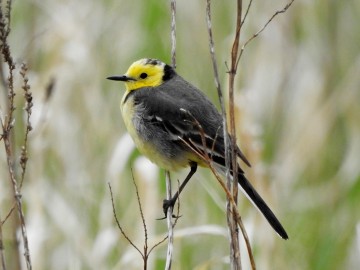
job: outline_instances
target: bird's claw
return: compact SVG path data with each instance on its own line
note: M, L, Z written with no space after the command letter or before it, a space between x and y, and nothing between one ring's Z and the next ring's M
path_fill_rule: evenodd
M168 209L171 207L173 209L175 204L175 200L173 199L164 199L163 202L163 211L165 215L165 217L167 217Z
M169 199L171 200L165 199L163 201L163 211L165 215L163 218L159 218L156 220L163 220L167 218L168 210L171 207L173 210L176 200L174 199ZM181 216L182 215L177 216L177 215L172 214L172 218L180 218Z

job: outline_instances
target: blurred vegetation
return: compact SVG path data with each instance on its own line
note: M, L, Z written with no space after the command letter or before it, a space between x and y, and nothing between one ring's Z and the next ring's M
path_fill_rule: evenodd
M162 215L162 200L165 196L163 173L138 154L127 135L118 109L124 87L105 80L106 76L124 73L130 64L139 58L150 57L170 62L170 1L105 1L34 0L13 2L11 33L9 39L11 49L17 63L27 61L29 68L28 74L34 99L27 174L22 190L33 269L141 269L141 258L120 234L114 222L107 181L112 184L119 219L129 235L139 246L143 246L143 231L130 171L132 167L139 186L151 243L160 240L166 232L166 222L154 220ZM258 269L354 269L360 265L360 75L360 1L299 0L284 14L277 17L262 34L247 47L239 67L236 96L239 142L253 165L247 174L282 222L291 239L285 242L277 236L262 217L245 198L240 200L240 211L251 239ZM228 244L225 214L225 196L212 175L206 170L200 170L181 196L181 217L175 231L175 249L173 269L228 269ZM205 1L177 1L177 72L201 89L218 105L210 57L205 19ZM235 19L233 1L213 1L213 21L215 45L223 88L227 86L226 63L229 59ZM241 37L242 43L259 29L276 10L282 9L286 2L278 0L269 2L254 2ZM1 182L0 197L1 218L9 209L6 162L2 149L0 155ZM150 269L164 268L166 246L162 245L151 254ZM7 233L12 223L8 222L3 225L5 257L11 257L9 246L14 244ZM46 100L46 89L52 78L55 82L52 96ZM174 180L183 178L187 171L171 174ZM243 247L244 269L249 268ZM17 122L21 123L22 111L17 110ZM1 93L2 108L5 95ZM23 106L19 99L18 108Z

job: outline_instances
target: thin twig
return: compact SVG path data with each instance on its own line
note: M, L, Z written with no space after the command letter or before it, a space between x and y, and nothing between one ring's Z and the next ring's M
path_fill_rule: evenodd
M167 217L168 237L168 243L167 250L166 263L165 270L169 270L171 269L173 250L173 235L174 237L173 228L173 222L172 218L173 214L173 210L170 206L167 211ZM165 175L166 173L167 192L167 198L169 201L172 197L171 192L171 185L170 172L166 170Z
M168 237L168 241L166 261L165 269L170 270L171 268L173 252L174 224L172 219L173 217L173 207L169 207L167 210L167 217ZM175 70L176 66L176 0L171 0L170 9L171 7L171 42L172 46L171 53L171 58L172 66ZM165 170L166 180L166 192L167 200L170 200L172 197L171 185L170 172Z
M28 137L29 133L32 129L30 118L32 111L33 104L32 101L32 94L30 90L30 86L28 83L28 79L26 75L27 70L27 66L24 62L21 66L21 70L20 73L23 79L23 84L22 88L24 91L25 105L24 109L26 113L26 126L24 140L23 145L21 148L20 164L21 168L21 176L19 188L21 189L24 180L26 169L28 158L27 149L28 141Z
M5 149L7 160L7 165L12 186L14 195L14 198L17 206L17 210L19 215L20 221L20 226L23 239L24 251L24 255L26 262L28 270L32 270L31 259L29 249L28 239L27 234L25 222L25 219L23 211L22 200L22 196L19 188L17 182L13 168L12 155L12 151L9 134L8 130L4 130L4 126L2 122L4 136L3 140L5 145Z
M140 250L132 241L127 235L123 229L117 216L116 211L113 194L111 185L112 184L108 183L111 199L112 206L113 212L114 217L118 227L121 233L124 237L139 253L142 257L144 260L144 255Z
M148 233L146 224L142 208L142 206L138 189L138 187L135 180L132 169L131 170L131 171L133 183L135 187L136 195L138 203L140 214L142 220L144 231L144 250L143 254L144 266L144 270L146 270L147 266L148 256Z
M179 195L177 202L177 210L176 217L173 223L173 229L176 226L177 222L180 217L179 213L180 211L180 192ZM158 246L164 242L168 239L168 235L166 235L162 240L153 245L150 249L148 253L149 256L151 252ZM178 181L178 191L179 189L180 183L178 179L177 183Z
M283 9L276 11L264 25L260 30L259 30L243 44L241 48L240 53L237 59L236 66L237 67L238 65L244 50L247 45L263 32L273 19L278 15L286 12L293 3L296 0L292 0L288 3L287 3Z
M11 215L13 211L14 211L16 206L16 202L14 202L11 208L6 216L5 216L4 220L1 221L2 226L4 224L5 224L8 219Z
M228 135L227 130L227 125L226 112L222 94L221 84L220 84L218 72L218 66L216 61L215 48L213 38L212 30L211 11L211 1L207 0L206 11L206 18L209 37L210 54L212 61L215 80L215 84L218 94L219 101L221 109L222 117L222 121L223 131L225 150L225 154L226 178L229 179L231 178L230 171L230 144Z
M163 239L152 246L149 251L148 255L150 255L151 252L157 247L161 244L165 242L168 238L167 234Z
M216 170L212 165L209 165L209 167L224 190L227 195L227 197L229 200L232 207L232 213L235 217L236 222L237 224L240 228L245 241L246 246L247 248L248 256L250 260L251 266L253 270L256 270L256 266L254 257L253 255L251 246L249 238L245 228L243 224L242 219L237 209L237 204L235 200L230 192L227 188L225 184L221 179Z
M212 158L212 153L208 153L207 149L205 133L201 125L195 117L188 111L183 109L184 112L188 114L191 118L193 123L198 129L200 133L202 145L203 149L197 147L190 139L190 144L182 138L180 136L179 138L183 143L201 159L204 161L211 170L224 190L227 196L229 202L231 214L233 215L235 223L239 226L242 232L246 245L248 253L249 258L253 269L254 270L256 269L255 262L252 251L249 239L240 215L237 209L237 205L233 195L231 194L230 190L218 174L218 170L214 168ZM215 138L212 147L214 147L215 143L216 137Z
M0 258L1 268L2 270L6 270L6 266L4 253L4 249L3 234L2 229L3 223L1 221L1 215L0 218Z
M226 194L227 199L229 200L232 207L232 211L231 213L235 215L235 219L241 230L244 238L248 253L248 254L252 268L254 270L256 269L255 261L253 255L252 250L248 236L240 215L237 209L237 206L233 197L230 191L227 187L225 183L221 178L221 177L218 173L217 169L214 167L211 159L207 153L203 151L200 150L202 149L195 148L187 142L182 138L180 137L179 139L205 162L215 176L217 180L225 192ZM205 136L204 135L203 131L201 136Z
M253 0L250 0L247 7L245 14L241 22L241 28L245 22L245 21L247 17L252 4Z
M112 206L113 210L113 214L118 227L121 233L124 237L138 252L141 256L143 260L144 264L144 268L142 269L146 270L148 266L148 260L150 255L153 250L169 238L166 235L162 240L158 242L149 249L148 242L148 232L146 223L143 211L138 188L133 173L132 169L131 171L132 175L132 180L135 188L140 214L142 220L144 231L144 243L143 252L137 247L127 235L121 225L116 213L116 211L113 194L111 185L109 182L108 184L110 192ZM177 220L176 218L175 222L175 224Z
M236 136L235 123L234 100L234 85L235 77L237 72L236 61L238 53L241 28L242 4L242 0L237 0L237 7L236 28L235 35L231 52L231 64L229 73L229 109L230 131L230 135L231 163L232 161L231 167L233 171L233 179L227 179L227 186L229 190L232 189L232 195L234 199L236 206L238 199L238 182L237 180L238 176L237 172L238 170L236 150ZM240 252L239 235L237 223L237 218L235 214L234 216L235 211L231 209L232 208L228 198L227 203L227 220L230 231L230 244L231 248L230 261L234 269L241 270L241 259Z
M233 167L232 165L234 171L233 176L234 182L237 183L237 177L236 173L237 165L234 166L234 162L236 164L235 146L234 145L235 139L230 143L229 138L227 131L226 113L224 104L222 98L222 92L220 87L216 62L213 38L212 32L211 15L211 9L210 0L207 0L206 11L206 15L209 37L210 52L212 60L214 72L215 79L215 83L217 88L222 112L223 120L223 126L225 150L225 155L226 177L227 181L228 189L231 189L231 180L232 182L230 171L231 166L230 163L231 157L233 157ZM227 214L227 219L231 237L230 239L231 253L231 262L233 269L241 269L240 258L240 254L236 224L235 225L230 220L231 212L231 208L228 201ZM241 5L242 1L238 1L238 6L237 25L235 42L234 42L232 53L237 53L237 47L238 45L234 43L239 39L241 26ZM233 119L233 107L233 82L236 71L232 68L230 71L230 119ZM229 122L233 127L235 126L233 122ZM234 188L236 189L238 185L234 185ZM234 135L235 131L230 134ZM236 195L238 191L234 191ZM229 149L231 149L232 155L229 150Z
M172 66L175 70L176 66L176 0L171 0L171 45L172 43L171 52L171 60Z
M210 53L212 61L213 68L215 81L215 85L218 93L219 101L221 109L223 120L222 124L224 128L223 127L225 149L226 165L227 170L226 175L230 175L230 168L229 163L230 157L228 149L229 149L229 139L227 135L227 127L226 112L224 103L223 99L221 86L218 73L218 67L216 59L214 42L213 39L212 29L211 14L211 1L207 0L206 11L206 16L207 26L209 37L209 41Z
M1 53L8 68L7 91L8 96L7 101L7 113L3 121L1 118L2 138L4 143L7 163L9 175L18 214L20 224L15 226L19 226L21 230L23 241L25 262L28 270L32 269L27 233L24 214L23 210L21 190L15 175L14 164L14 156L15 142L13 128L15 120L14 115L15 108L14 101L15 94L14 87L14 75L15 65L11 54L10 47L7 42L7 39L10 33L11 11L11 0L7 0L5 7L5 15L3 15L2 7L0 7L0 29ZM30 88L26 81L25 85L29 96L31 97ZM23 162L23 172L25 175L26 162Z

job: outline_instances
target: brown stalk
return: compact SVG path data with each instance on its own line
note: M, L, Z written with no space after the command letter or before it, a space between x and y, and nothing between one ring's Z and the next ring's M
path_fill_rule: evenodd
M174 228L174 224L172 219L173 215L173 210L170 206L167 211L167 217L168 237L168 241L165 270L169 270L171 269L173 253L173 248L174 234L173 230ZM171 53L171 58L172 66L175 70L176 66L176 0L171 0L170 6L171 12L171 42L172 46ZM171 184L170 171L165 171L166 179L166 190L167 200L170 200L172 197Z

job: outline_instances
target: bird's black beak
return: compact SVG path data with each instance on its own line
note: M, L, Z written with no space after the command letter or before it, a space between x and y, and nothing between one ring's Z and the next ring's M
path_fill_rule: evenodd
M125 82L130 81L134 81L136 80L132 78L125 75L115 75L117 76L113 76L107 77L107 79L117 81L123 81Z

